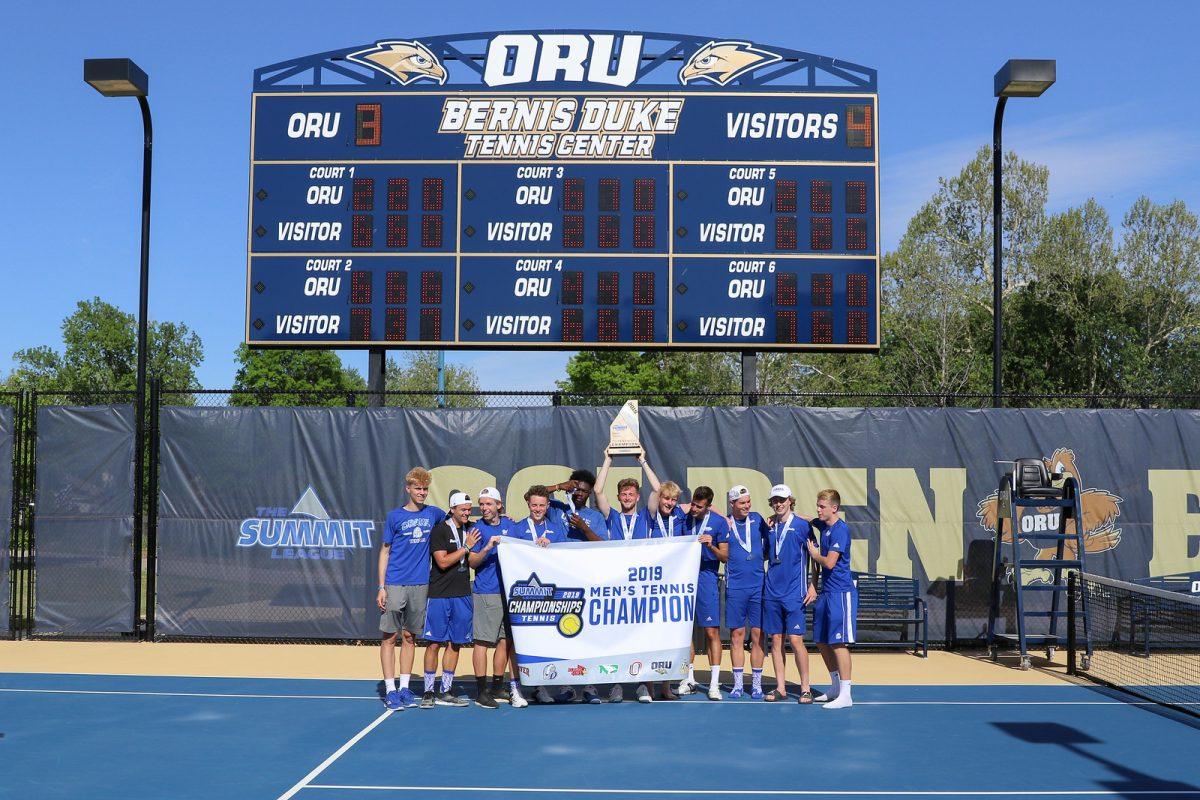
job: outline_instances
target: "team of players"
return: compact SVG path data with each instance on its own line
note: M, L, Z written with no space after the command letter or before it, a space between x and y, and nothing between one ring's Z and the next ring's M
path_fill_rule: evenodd
M472 664L477 684L477 705L491 709L506 701L519 708L529 705L517 680L516 655L507 632L496 548L505 537L524 538L544 547L569 540L598 541L696 535L703 548L696 597L696 621L705 631L710 671L708 698L722 700L719 678L722 653L718 573L724 563L726 582L726 623L730 631L733 681L729 699L745 696L744 646L747 629L751 638L751 698L774 702L787 700L785 636L792 647L801 681L798 703L825 702L826 709L852 706L850 644L854 643L857 595L850 572L850 530L839 516L840 496L831 488L818 493L815 520L798 518L791 490L781 483L771 488L769 518L751 510L750 491L740 484L728 490L729 516L713 511L714 492L708 487L696 487L689 503L679 504L680 488L673 481L660 482L643 455L638 458L652 491L647 506L639 509L640 485L629 477L618 482L616 507L603 492L612 460L607 455L598 478L585 470L575 471L567 481L551 486L534 485L524 495L530 514L518 523L502 514L502 498L494 487L485 487L476 498L482 517L471 523L472 498L462 491L451 494L449 514L426 504L431 478L425 469L415 468L406 475L407 504L388 513L379 561L380 654L388 708L466 706L468 701L451 690L461 647L473 645ZM809 679L805 607L815 602L813 637L832 678L828 693L813 693ZM417 639L426 640L423 690L419 697L409 686ZM763 693L764 634L770 637L776 689ZM572 688L555 694L542 685L533 694L538 703L569 702L579 698ZM678 688L680 694L699 690L692 665ZM651 703L656 686L644 683L635 688L638 701ZM624 700L624 687L613 683L606 698L612 703ZM582 698L589 703L602 702L595 686L586 686ZM677 692L664 682L660 698L674 701ZM814 567L821 569L820 594L815 590ZM397 680L395 649L400 638L399 676ZM505 683L504 672L511 663L513 678ZM568 493L566 502L553 498L559 490ZM488 648L494 648L489 681Z

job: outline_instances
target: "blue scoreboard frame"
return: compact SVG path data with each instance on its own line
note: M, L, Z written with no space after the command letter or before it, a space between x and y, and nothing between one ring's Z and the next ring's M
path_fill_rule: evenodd
M612 31L518 31L395 39L295 59L256 70L252 104L246 343L260 347L637 348L876 351L879 346L879 200L877 82L875 70L823 56L736 39Z

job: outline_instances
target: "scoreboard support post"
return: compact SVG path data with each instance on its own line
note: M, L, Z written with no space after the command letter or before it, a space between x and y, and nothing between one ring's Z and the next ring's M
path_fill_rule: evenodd
M369 353L368 376L368 388L371 394L368 399L368 405L372 407L378 407L383 405L383 393L386 383L386 348L370 348Z
M741 376L742 406L751 406L757 404L756 387L756 378L757 356L756 351L744 350L741 354Z

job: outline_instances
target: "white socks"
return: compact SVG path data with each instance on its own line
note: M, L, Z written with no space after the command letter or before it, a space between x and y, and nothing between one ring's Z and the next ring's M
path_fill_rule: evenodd
M688 670L687 681L690 684L695 685L694 664L689 664Z
M400 676L399 680L399 684L400 690L404 690L409 688L411 675L409 674L405 674Z
M752 670L752 689L755 691L761 691L762 685L762 680L763 668L756 668Z
M385 683L386 691L390 693L390 692L397 691L396 681L393 677L392 679L385 679Z
M741 668L734 668L732 671L732 683L734 689L739 689L744 687L744 670Z
M444 671L442 676L441 685L441 692L446 693L450 690L453 682L454 672L448 671Z
M852 680L845 680L840 682L837 696L822 706L827 709L832 708L845 708L853 705L851 694Z
M710 671L710 690L715 689L719 687L720 671L719 667L712 667Z

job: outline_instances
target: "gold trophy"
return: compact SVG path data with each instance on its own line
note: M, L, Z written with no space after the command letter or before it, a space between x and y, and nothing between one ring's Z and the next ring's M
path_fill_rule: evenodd
M611 456L622 455L637 455L644 451L639 439L639 427L638 404L637 400L629 400L622 408L610 425L610 442L606 450L607 454Z

